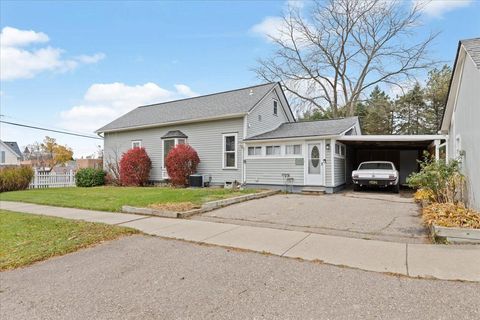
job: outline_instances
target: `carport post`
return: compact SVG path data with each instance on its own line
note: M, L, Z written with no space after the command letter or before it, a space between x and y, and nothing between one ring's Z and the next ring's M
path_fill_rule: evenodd
M440 143L441 141L437 139L434 141L435 149L435 158L437 162L440 158Z

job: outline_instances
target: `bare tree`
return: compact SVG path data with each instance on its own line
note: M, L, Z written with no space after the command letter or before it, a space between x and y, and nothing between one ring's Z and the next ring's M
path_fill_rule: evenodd
M432 66L427 50L437 34L430 34L419 42L414 42L412 35L418 30L423 2L416 2L411 6L396 0L327 0L313 2L304 16L302 9L291 7L284 13L282 26L275 33L268 35L277 47L272 57L259 60L259 65L255 70L259 77L268 81L279 81L287 92L299 103L317 108L323 113L328 112L333 118L338 117L340 108L344 107L344 115L354 116L357 102L362 99L368 89L378 84L386 84L400 86L402 82L413 80L419 71Z

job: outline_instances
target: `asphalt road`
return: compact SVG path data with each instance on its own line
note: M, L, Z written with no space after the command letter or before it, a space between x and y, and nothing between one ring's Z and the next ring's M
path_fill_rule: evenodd
M471 283L413 279L350 269L248 252L242 252L172 240L141 236L133 236L53 259L22 269L0 273L0 319L480 319L480 283Z

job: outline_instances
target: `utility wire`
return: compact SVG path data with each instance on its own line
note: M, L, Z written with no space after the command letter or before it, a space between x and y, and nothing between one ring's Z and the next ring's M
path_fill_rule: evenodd
M0 123L3 123L17 126L29 128L33 129L46 131L64 134L76 136L93 139L102 140L104 138L92 136L64 131L51 129L34 126L23 124L0 120Z

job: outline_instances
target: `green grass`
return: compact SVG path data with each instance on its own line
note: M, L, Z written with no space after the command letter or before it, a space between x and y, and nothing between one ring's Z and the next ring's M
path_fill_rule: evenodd
M213 188L191 189L179 189L159 187L106 187L80 188L76 187L64 188L35 189L20 191L8 192L0 194L0 200L25 202L48 205L117 212L121 211L121 207L124 205L143 207L154 204L186 202L190 202L194 204L200 204L209 201L227 198L243 194L256 192L252 190L232 191L227 189Z
M69 220L58 218L34 215L3 210L0 210L0 270L6 270L28 265L38 261L44 260L54 256L61 255L108 240L112 240L124 235L128 235L139 232L133 229L103 224Z

